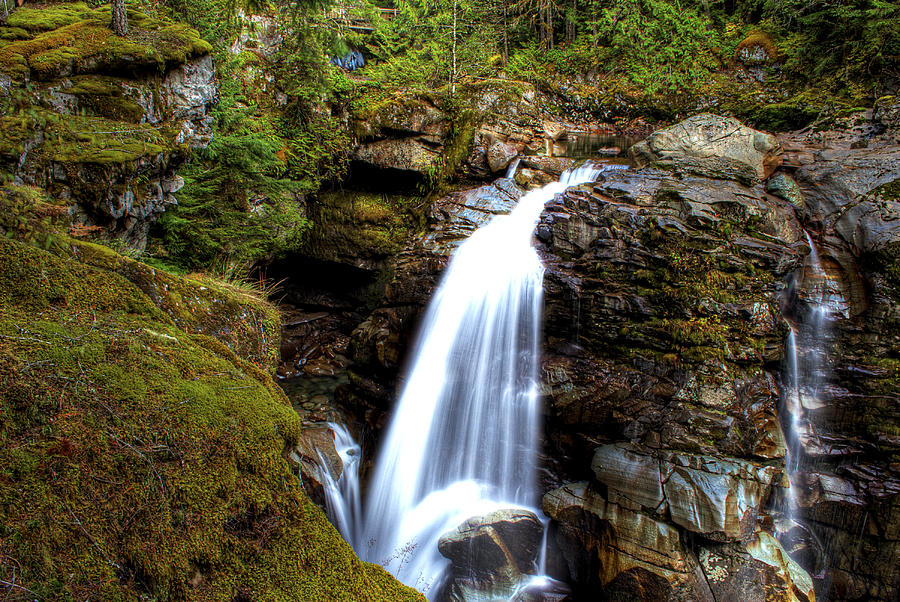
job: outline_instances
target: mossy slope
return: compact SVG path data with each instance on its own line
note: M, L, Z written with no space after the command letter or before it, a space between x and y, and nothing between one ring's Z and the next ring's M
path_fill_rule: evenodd
M153 269L115 256L113 252L60 237L46 243L50 252L10 238L0 238L0 431L0 580L17 585L0 588L10 599L197 600L413 600L420 596L397 583L382 568L360 562L306 495L283 455L299 438L301 423L278 388L263 371L208 334L197 334L184 317L131 281L135 272L152 273ZM167 275L156 281L174 304L175 292L204 297L199 285Z

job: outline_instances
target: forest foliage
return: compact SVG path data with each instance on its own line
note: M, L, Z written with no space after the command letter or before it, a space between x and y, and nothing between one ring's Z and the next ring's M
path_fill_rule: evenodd
M185 268L207 265L221 255L249 263L297 248L310 224L297 201L340 180L347 169L353 118L364 118L385 103L408 94L426 94L453 116L467 108L455 97L459 90L485 80L530 82L546 92L568 94L574 89L636 107L634 111L654 115L657 107L699 97L766 128L794 127L810 122L826 104L859 107L896 88L900 76L900 1L876 0L480 0L169 0L164 9L198 29L215 47L223 85L214 141L187 170L178 208L162 217L159 232L168 260ZM274 78L274 88L252 78L258 57L246 52L236 55L228 50L254 13L274 15L281 28L282 46L264 67ZM729 75L742 44L761 39L770 60L761 66L778 82L777 90L750 94ZM367 65L350 74L328 62L351 49L362 51Z

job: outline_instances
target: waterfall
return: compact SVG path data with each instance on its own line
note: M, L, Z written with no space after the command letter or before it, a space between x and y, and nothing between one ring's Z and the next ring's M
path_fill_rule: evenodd
M360 491L359 468L361 449L344 426L334 423L327 423L334 434L335 449L342 463L343 469L338 477L327 468L329 465L319 452L319 464L322 469L322 480L326 501L326 507L328 518L346 540L351 543L359 540L362 521L362 511Z
M828 452L828 444L820 440L811 419L812 412L828 405L830 373L829 353L832 342L832 324L837 316L845 312L846 304L837 282L830 278L822 262L817 247L807 232L806 237L810 250L803 272L803 281L799 293L799 309L790 317L791 323L785 346L783 409L789 418L783 422L789 429L786 433L788 448L786 467L789 483L784 510L784 520L778 531L786 536L801 524L803 497L804 473L809 467L809 457ZM815 536L805 528L801 527L816 548L823 549Z
M505 177L509 179L514 179L521 161L520 157L516 157L509 165L506 172Z
M403 582L427 593L439 580L450 562L438 553L438 538L468 518L501 508L522 507L537 511L536 463L539 426L538 368L543 268L532 242L533 232L545 203L568 187L595 180L602 166L589 165L564 174L559 181L524 195L510 214L498 216L459 245L424 316L408 376L377 459L360 525L350 526L351 509L330 510L334 522L362 559L382 564ZM342 496L340 480L328 487L330 505L353 504ZM346 469L342 477L352 478Z

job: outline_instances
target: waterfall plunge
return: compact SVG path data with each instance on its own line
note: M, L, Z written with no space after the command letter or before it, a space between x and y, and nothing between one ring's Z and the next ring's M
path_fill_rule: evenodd
M564 174L559 181L524 195L510 215L500 215L478 230L457 249L424 317L407 380L377 460L361 524L350 525L358 499L348 482L331 483L334 495L329 495L329 512L362 559L382 564L400 580L426 593L437 583L449 562L438 553L438 538L468 518L500 508L535 506L539 500L536 485L536 450L539 433L538 367L543 268L532 244L533 231L546 201L571 186L595 180L600 166L586 166ZM345 499L340 490L351 493L351 499ZM354 477L346 471L340 481Z

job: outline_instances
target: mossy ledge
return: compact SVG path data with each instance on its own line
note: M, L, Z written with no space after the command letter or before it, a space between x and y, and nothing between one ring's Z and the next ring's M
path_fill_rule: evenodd
M201 326L216 317L216 307L244 307L271 321L275 312L223 287L218 288L165 274L99 246L77 242L58 233L53 239L34 236L31 243L15 240L9 229L0 240L0 435L0 580L17 585L0 589L16 599L101 600L419 600L422 596L398 583L380 567L361 562L306 495L285 454L299 438L302 424L273 380L259 367L268 354L236 347L234 339Z
M210 52L211 45L200 38L198 32L185 25L167 20L152 18L137 10L128 10L131 32L125 37L115 36L109 27L111 12L109 6L93 9L82 3L64 3L40 8L23 7L10 15L6 27L0 27L0 70L15 79L30 79L45 80L85 73L130 73L143 69L161 73L173 66Z

